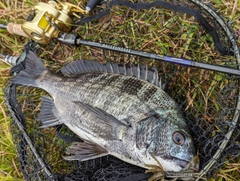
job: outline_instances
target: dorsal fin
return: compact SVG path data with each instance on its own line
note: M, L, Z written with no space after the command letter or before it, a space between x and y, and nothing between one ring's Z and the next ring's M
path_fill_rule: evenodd
M133 77L138 77L136 78L140 79L140 68L138 63L137 65L133 66L135 65L132 66L133 72Z
M125 64L119 64L118 67L119 70L119 74L126 75L127 75L126 67Z
M128 76L133 76L132 64L131 66L131 64L127 64L126 67L126 72Z
M155 85L159 87L161 87L161 86L158 74L156 67L148 67L148 65L141 66L138 64L132 65L134 64L123 64L111 63L109 62L105 64L100 64L100 63L96 61L92 61L78 60L79 61L74 61L69 63L61 69L61 72L66 76L72 77L80 74L92 72L102 72L115 74L119 74L123 75L136 77L136 78L148 81Z

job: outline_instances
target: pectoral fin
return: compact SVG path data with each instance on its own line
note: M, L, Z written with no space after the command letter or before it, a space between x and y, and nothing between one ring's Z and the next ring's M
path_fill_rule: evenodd
M79 101L76 101L75 104L79 105L83 108L84 108L86 112L87 112L92 115L91 116L90 120L87 120L85 121L87 122L89 121L89 125L91 125L91 129L94 130L95 130L95 134L99 137L103 138L107 140L113 139L112 140L122 139L122 137L124 133L130 126L125 124L124 123L120 121L112 115L101 109Z
M69 160L76 160L85 161L108 155L108 151L104 148L96 144L86 141L82 142L75 142L70 146L66 152L67 155L71 155L69 156L65 156L64 159Z

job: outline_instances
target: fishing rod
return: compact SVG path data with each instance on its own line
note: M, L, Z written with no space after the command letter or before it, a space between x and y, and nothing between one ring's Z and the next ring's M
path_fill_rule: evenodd
M156 60L161 61L167 62L184 66L200 68L210 70L216 71L229 74L236 75L240 76L240 70L226 67L218 65L213 65L190 60L186 59L169 56L160 55L152 53L125 48L116 46L89 41L83 40L79 38L78 39L76 35L63 33L60 36L57 40L63 43L67 43L72 42L75 38L75 45L80 45L80 44L110 50L128 54L135 55L147 58L151 58ZM70 37L70 41L68 40Z
M240 70L232 68L216 65L194 61L182 58L178 58L169 56L162 55L125 48L91 41L84 40L76 35L68 33L71 29L73 22L74 21L69 17L73 15L77 17L79 16L75 13L88 14L89 10L86 6L88 10L84 10L83 8L77 6L70 3L57 1L50 1L47 3L39 2L33 9L30 14L26 21L22 25L11 23L7 25L0 24L0 28L6 29L12 34L16 34L21 36L28 37L38 43L43 44L48 44L53 38L60 42L64 44L75 46L80 45L85 45L119 52L153 59L183 66L192 67L210 70L240 76ZM96 4L96 0L92 1Z
M210 70L240 76L240 70L226 67L218 65L215 65L204 63L199 62L186 59L169 56L160 55L152 53L125 48L96 42L84 40L73 34L65 33L59 33L59 37L55 39L64 44L76 46L79 45L85 45L99 48L104 49L115 51L123 53L128 54L139 56L147 58L151 58L160 61L168 62L173 64L177 64L183 66L192 67ZM4 57L9 64L10 62L11 61L16 61L16 57L10 58L10 56L1 56Z

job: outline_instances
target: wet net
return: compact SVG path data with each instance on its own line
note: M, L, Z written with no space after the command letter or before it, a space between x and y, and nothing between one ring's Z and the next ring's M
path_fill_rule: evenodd
M165 90L180 106L184 113L194 141L195 146L199 153L200 161L200 171L207 174L207 177L215 177L226 161L233 164L240 156L240 124L238 120L239 114L239 76L196 68L191 68L173 64L107 50L86 46L72 47L66 46L58 42L51 42L48 46L38 46L37 54L51 70L56 72L69 61L82 59L89 60L97 60L102 63L109 62L139 63L157 67ZM83 39L142 51L188 59L200 62L229 67L238 69L240 58L237 38L232 30L232 22L219 15L213 5L196 0L189 1L185 0L180 1L170 0L168 2L179 7L183 7L193 9L199 12L216 32L219 37L219 42L215 42L213 37L200 22L197 18L187 13L180 12L161 6L157 6L146 9L134 10L123 5L112 6L107 15L100 18L83 23L74 30ZM57 128L40 129L41 124L37 119L40 109L42 96L47 94L43 90L22 86L6 85L5 91L10 112L13 118L11 127L16 148L19 156L20 168L26 180L62 180L70 181L81 180L85 181L96 180L108 181L117 180L147 180L152 174L146 174L144 169L125 163L113 157L108 156L84 162L74 161L65 161L62 157L65 153L66 149L76 137L69 129L64 126ZM93 10L89 16L97 14L109 7L110 2L101 2L103 3ZM15 93L20 107L12 105L12 97ZM219 46L224 47L224 51L219 50Z

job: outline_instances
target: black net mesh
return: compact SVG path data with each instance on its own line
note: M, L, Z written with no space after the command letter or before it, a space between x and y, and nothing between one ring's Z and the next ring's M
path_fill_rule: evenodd
M57 42L52 42L48 45L39 47L37 51L38 56L45 59L44 63L53 71L58 72L61 67L71 60L84 59L90 60L94 59L100 62L126 62L148 64L157 67L166 91L180 106L184 112L197 149L199 153L201 163L199 168L206 171L209 178L215 176L226 160L233 161L240 155L240 134L239 130L240 124L238 120L239 112L239 76L227 74L196 68L190 68L131 55L86 46L74 47L69 47ZM214 16L196 1L172 1L167 2L183 7L189 7L199 11L205 17L207 21L217 32L220 38L220 42L230 54L222 55L216 50L213 39L204 27L200 25L197 19L190 15L170 10L159 6L148 9L134 10L124 6L113 6L108 15L84 24L75 31L84 39L142 51L188 59L200 62L229 67L238 68L239 55L236 38L231 31L231 26L226 19ZM47 95L44 91L30 87L18 86L16 90L16 96L25 118L23 124L32 144L30 146L14 119L12 123L12 131L19 156L20 166L26 180L104 180L143 180L147 180L151 174L146 174L144 169L128 164L110 156L100 158L86 162L66 161L62 157L66 148L70 144L56 136L55 128L47 129L39 129L40 123L36 119L40 108L42 95ZM97 14L108 7L108 2L96 8L90 15ZM61 127L60 133L70 136L74 134L65 127ZM207 167L213 160L214 166ZM34 147L37 154L31 148ZM18 117L17 111L13 110Z

